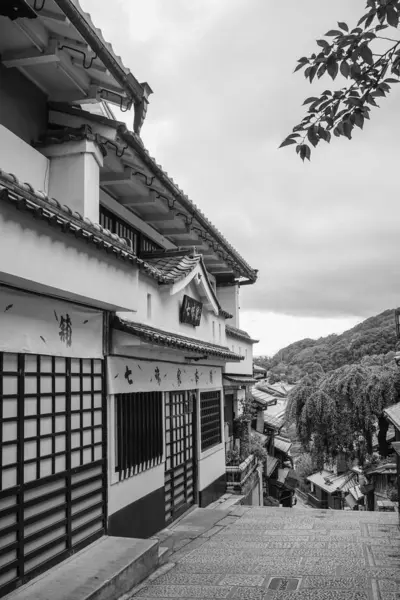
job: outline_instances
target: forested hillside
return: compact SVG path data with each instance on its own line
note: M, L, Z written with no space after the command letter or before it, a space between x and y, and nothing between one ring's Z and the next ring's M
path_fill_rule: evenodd
M393 359L397 341L393 310L386 310L380 314L369 318L340 335L333 334L316 340L304 339L291 344L281 350L271 358L261 357L254 362L267 367L278 379L283 378L296 381L305 373L320 365L325 372L336 369L344 365L361 362L366 365L371 364L383 364Z

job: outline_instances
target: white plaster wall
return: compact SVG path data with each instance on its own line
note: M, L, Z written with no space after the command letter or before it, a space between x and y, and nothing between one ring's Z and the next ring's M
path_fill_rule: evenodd
M34 148L17 136L4 126L0 124L0 169L8 173L12 173L23 183L28 183L36 190L48 193L49 160Z
M225 447L224 442L208 450L208 452L202 453L198 462L198 479L199 491L204 489L225 473Z
M225 326L225 319L214 313L207 310L203 307L203 311L200 325L196 327L179 322L180 308L184 295L186 294L195 299L201 301L201 299L194 283L189 284L185 289L171 296L168 290L162 291L162 287L155 281L141 273L139 276L139 287L137 297L137 313L133 316L133 320L147 324L151 326L193 338L224 346L226 345ZM151 316L148 316L147 305L147 295L151 294ZM213 321L215 325L213 330Z
M253 344L231 337L227 336L226 340L227 342L227 346L236 353L246 357L246 350L247 352L247 357L243 360L239 362L230 362L226 363L225 372L230 374L253 375Z
M35 219L29 214L17 210L11 205L2 201L0 208L0 281L32 291L45 293L111 310L135 310L138 281L136 266L119 260L87 243L48 225L45 221Z
M217 296L222 308L229 313L233 315L233 318L227 321L227 323L235 327L239 328L239 311L240 307L239 302L239 286L217 287Z
M165 465L162 463L137 475L120 482L110 484L108 491L108 513L111 515L143 497L164 486L164 477Z
M46 147L43 152L50 158L49 195L78 213L96 223L99 223L99 189L100 167L103 163L103 158L97 146L92 142L84 140L77 142L70 142L60 145Z

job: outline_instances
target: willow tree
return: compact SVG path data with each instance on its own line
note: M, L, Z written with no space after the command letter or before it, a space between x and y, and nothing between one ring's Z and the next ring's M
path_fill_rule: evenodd
M305 377L295 389L290 393L286 412L287 423L295 422L297 435L305 450L310 452L318 468L322 468L325 464L333 461L341 454L352 460L357 457L362 465L367 455L372 453L372 444L373 434L379 431L378 435L379 449L382 456L386 456L388 450L386 440L387 425L383 415L383 409L399 400L400 378L398 370L392 367L367 366L356 364L342 367L319 378Z
M305 115L283 142L281 146L295 145L296 151L302 160L311 158L311 146L316 147L321 140L330 143L332 134L338 137L343 136L351 140L354 128L363 129L364 124L370 117L371 107L378 107L377 101L389 93L392 85L399 82L400 72L400 37L398 33L400 10L400 0L367 0L365 11L354 28L350 29L347 23L338 21L338 27L330 30L317 42L318 50L309 56L300 57L294 72L302 70L305 77L310 83L327 75L334 81L339 74L339 79L347 82L346 86L335 89L327 89L320 94L307 98L302 105L308 107Z

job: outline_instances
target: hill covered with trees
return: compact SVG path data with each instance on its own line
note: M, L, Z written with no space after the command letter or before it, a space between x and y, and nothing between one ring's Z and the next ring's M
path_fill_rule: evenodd
M293 383L297 381L305 374L321 368L326 373L344 366L359 363L365 366L389 364L393 359L397 342L394 315L394 310L390 309L371 317L340 335L334 334L314 340L307 338L293 343L282 349L271 358L267 357L259 357L255 359L256 363L266 367L275 380L283 379Z

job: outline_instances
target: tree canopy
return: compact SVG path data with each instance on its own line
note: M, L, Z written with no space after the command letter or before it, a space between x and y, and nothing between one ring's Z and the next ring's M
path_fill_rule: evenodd
M300 371L300 377L297 368L295 372L297 382L304 375L316 369L321 369L325 372L329 372L347 364L354 364L362 361L367 365L378 364L382 365L392 363L397 345L396 329L393 310L388 310L369 318L339 336L334 334L314 340L309 338L295 342L284 348L271 358L269 372L276 375L276 380L280 379L281 372L286 372L288 382L296 366ZM282 356L287 369L282 368Z
M378 438L381 455L386 456L388 450L386 440L387 423L383 416L383 409L399 400L400 384L400 373L394 365L376 366L357 364L342 367L325 375L314 372L313 376L306 375L289 394L286 417L288 423L295 423L298 438L305 450L310 452L317 467L321 468L342 453L350 459L358 458L362 465L366 457L371 454L373 434L379 430Z
M294 145L301 159L311 159L311 146L316 147L320 141L330 142L332 133L337 137L344 136L350 140L355 127L363 129L364 124L370 117L371 107L378 107L377 100L386 96L390 91L392 85L399 82L400 72L400 41L398 33L400 10L400 0L367 0L365 11L359 20L356 27L351 30L346 22L338 22L337 27L328 31L322 38L317 40L318 50L307 57L301 57L294 71L303 70L303 74L310 83L326 75L335 80L339 74L339 79L347 80L347 85L334 90L327 89L320 94L306 99L302 105L308 107L305 116L282 143L280 147Z

